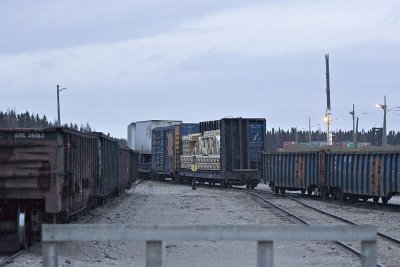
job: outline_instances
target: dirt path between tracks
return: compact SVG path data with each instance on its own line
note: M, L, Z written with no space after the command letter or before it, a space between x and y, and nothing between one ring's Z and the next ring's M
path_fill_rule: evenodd
M266 205L260 205L249 195L236 191L216 188L200 187L194 190L187 186L146 181L105 205L96 209L76 223L97 224L167 224L171 225L238 224L261 224L266 225L289 224L293 222ZM166 242L163 266L256 266L256 242L222 242L200 241L198 242ZM145 266L145 242L74 242L59 244L59 266ZM361 261L331 242L275 242L274 247L274 260L275 266L359 266ZM38 242L23 256L15 260L10 266L41 266L41 247Z

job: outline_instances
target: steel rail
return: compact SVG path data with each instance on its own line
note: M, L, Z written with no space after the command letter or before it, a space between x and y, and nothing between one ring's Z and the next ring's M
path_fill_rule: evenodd
M291 196L284 196L306 207L319 212L326 215L331 217L353 225L360 225L355 222L337 215L333 214L323 210L317 208L307 204ZM385 238L397 244L400 244L400 239L398 239L382 232L378 231L377 234L379 236L383 238Z
M311 225L311 223L296 215L290 212L285 209L274 204L270 201L261 196L256 193L252 192L246 192L246 193L257 197L261 199L266 202L273 207L279 210L290 217L294 217L295 218L304 224L309 225ZM361 252L348 245L341 241L335 241L333 242L343 247L349 251L355 254L360 257L362 256ZM384 265L377 263L377 266L379 267L383 267Z
M11 263L9 262L25 252L27 250L21 250L12 255L1 261L0 262L0 267L5 266L5 265Z

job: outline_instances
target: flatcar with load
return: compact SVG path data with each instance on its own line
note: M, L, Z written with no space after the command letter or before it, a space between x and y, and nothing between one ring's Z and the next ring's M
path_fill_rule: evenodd
M178 142L171 142L171 153L169 153L168 137L165 139L165 134L162 138L160 134L170 131L163 127L153 130L153 137L152 152L153 158L152 171L156 174L162 172L169 175L169 172L165 166L173 166L175 180L190 183L194 182L214 184L220 184L221 186L234 185L245 185L249 188L253 188L257 186L261 177L259 162L261 153L264 150L266 126L265 119L259 118L225 118L215 121L200 122L199 132L192 128L191 133L185 135L184 131L178 130L180 127L175 127L175 139ZM172 145L179 144L179 150ZM175 156L178 155L174 151L179 151L179 157ZM163 141L164 145L158 145ZM171 160L171 156L175 157Z

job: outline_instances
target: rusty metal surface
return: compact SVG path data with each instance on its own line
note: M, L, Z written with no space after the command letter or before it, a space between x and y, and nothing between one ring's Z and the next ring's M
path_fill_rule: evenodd
M273 184L274 186L300 190L301 189L309 189L317 187L325 183L325 170L324 153L320 151L312 151L306 152L263 152L261 164L263 164L263 168L262 179Z
M350 152L326 152L327 169L326 174L327 182L330 186L341 188L343 193L347 193L359 195L377 196L389 198L393 195L400 193L400 150L389 151L377 150L376 151Z
M129 159L129 176L132 184L133 183L139 178L139 153L135 152L132 150L130 150Z
M151 167L152 171L158 174L175 176L178 172L180 168L180 157L182 153L182 136L199 132L199 124L195 123L183 123L178 125L158 127L152 130L152 163Z
M82 133L63 128L49 128L45 129L0 129L0 200L44 200L46 213L52 213L64 212L67 216L79 211L87 206L89 199L96 187L96 181L98 166L97 160L98 156L96 136Z
M130 178L130 150L127 148L119 148L118 170L118 182L119 190L123 190L129 188L132 182Z
M101 197L105 197L117 192L118 192L118 166L119 150L119 146L117 140L97 131L96 135L98 136L98 148L99 170L99 174L97 190L97 196L101 198Z

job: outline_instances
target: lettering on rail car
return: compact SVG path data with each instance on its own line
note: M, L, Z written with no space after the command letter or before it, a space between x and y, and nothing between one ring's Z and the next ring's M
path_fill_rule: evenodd
M15 133L15 138L18 139L44 139L45 137L44 133L28 133L19 132Z

